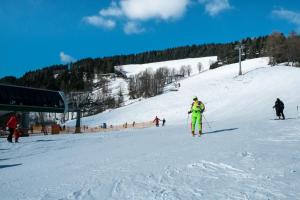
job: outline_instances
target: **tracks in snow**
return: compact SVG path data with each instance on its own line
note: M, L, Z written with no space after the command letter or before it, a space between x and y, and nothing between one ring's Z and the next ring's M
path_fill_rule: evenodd
M276 190L277 185L282 183L277 183L263 176L257 176L248 172L235 168L227 164L221 163L216 163L203 160L199 162L189 164L184 167L179 169L167 167L162 174L147 174L149 175L142 174L124 177L116 181L112 190L111 199L152 199L162 200L197 199L201 198L206 199L283 199L287 197Z

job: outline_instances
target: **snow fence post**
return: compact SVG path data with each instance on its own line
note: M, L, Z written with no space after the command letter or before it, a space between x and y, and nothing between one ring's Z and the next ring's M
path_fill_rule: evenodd
M76 122L75 134L76 133L81 133L80 122L81 112L79 108L77 111Z

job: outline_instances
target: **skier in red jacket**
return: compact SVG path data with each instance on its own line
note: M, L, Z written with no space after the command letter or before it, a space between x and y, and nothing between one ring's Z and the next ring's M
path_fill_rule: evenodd
M160 119L156 116L154 120L153 119L153 123L155 123L156 127L159 127L159 123Z
M17 117L14 112L10 117L7 123L8 131L9 129L9 134L7 138L8 142L12 142L12 138L14 133L15 133L15 130L17 126Z

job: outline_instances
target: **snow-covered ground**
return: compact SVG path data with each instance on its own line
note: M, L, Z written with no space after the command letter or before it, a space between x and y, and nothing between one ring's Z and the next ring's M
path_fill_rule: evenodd
M128 90L128 85L127 81L123 78L115 77L117 78L111 78L107 79L108 81L107 88L111 96L115 97L117 100L120 90L124 96L124 101L127 102L129 101ZM101 99L101 95L102 97L103 95L101 88L95 88L93 92L92 91L92 96L93 100ZM95 81L93 82L97 82L99 81Z
M83 119L83 123L92 126L104 121L114 124L132 120L139 121L149 121L156 115L167 120L166 127L130 130L99 134L44 136L21 138L21 144L8 144L4 139L0 139L0 189L1 199L34 199L41 200L64 199L68 200L91 199L123 200L142 199L166 199L212 199L300 199L300 120L297 115L296 105L300 105L300 69L282 66L269 67L267 57L243 61L244 76L236 76L238 72L238 63L202 73L181 81L181 86L178 92L170 92L92 117ZM187 114L193 95L197 95L206 105L205 116L211 127L204 120L204 135L200 137L191 137L188 122ZM277 96L284 101L287 120L272 120L276 117L272 107Z
M123 71L126 75L128 77L132 76L130 75L135 75L147 69L151 69L151 70L155 71L160 68L164 67L170 69L170 70L174 69L179 72L180 68L184 66L190 66L192 70L191 73L193 75L199 73L198 65L201 64L201 72L209 70L210 65L216 62L217 62L217 56L212 56L210 57L190 58L184 59L167 61L151 63L141 64L136 64L126 65L116 66L115 69Z

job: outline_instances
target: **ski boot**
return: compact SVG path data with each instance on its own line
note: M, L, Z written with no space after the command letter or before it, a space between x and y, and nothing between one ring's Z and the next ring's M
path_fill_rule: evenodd
M7 138L7 140L10 144L11 143L13 142L12 139L12 138Z
M192 136L195 136L195 132L193 130L192 132Z
M200 137L202 135L202 131L199 131L198 136Z

